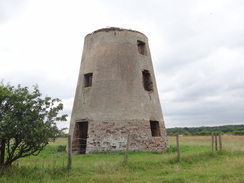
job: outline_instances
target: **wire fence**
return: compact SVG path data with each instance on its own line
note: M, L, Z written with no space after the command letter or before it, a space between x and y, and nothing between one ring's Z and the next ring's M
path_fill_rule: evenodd
M169 150L174 150L168 152L171 154L173 151L175 158L182 155L183 158L185 156L192 147L204 146L204 151L206 151L208 147L209 152L213 151L213 153L218 151L231 149L232 151L236 150L240 151L244 151L244 144L243 142L244 136L237 136L223 135L213 134L213 136L183 136L179 135L177 143L176 136L172 137L168 137L170 144ZM87 140L84 138L78 138L76 142L72 144L69 136L68 145L67 143L67 139L63 139L63 142L49 146L41 153L35 161L25 161L25 159L21 159L17 161L17 166L44 167L56 168L63 167L68 167L70 170L72 166L72 154L81 154L82 151L78 148L82 148L86 147L86 143L81 144L79 140ZM91 148L89 154L120 154L124 156L124 163L127 164L130 160L130 154L127 153L133 151L130 145L129 138L127 140L128 149L125 148L120 150L103 150L97 147L91 150ZM57 149L61 149L63 150L57 153ZM59 148L59 145L63 147L68 146L65 148ZM178 161L181 161L181 157L178 157ZM34 157L28 157L30 160ZM179 148L176 147L178 142ZM179 149L179 153L177 153L177 149ZM189 147L187 151L186 150L187 147ZM68 163L66 162L68 157ZM73 151L70 149L73 148Z
M127 142L131 140L129 139L128 139L124 142L119 142L122 144L118 145L113 145L112 143L108 142L103 142L95 141L91 143L87 144L87 138L74 138L71 144L71 152L76 155L79 154L87 154L85 153L94 154L117 154L125 152L126 148L127 148L131 151L137 151L138 149L133 146L131 146L127 147ZM213 151L223 150L222 149L222 135L219 133L212 133L211 138L211 143L207 142L207 143L211 144L212 150ZM174 137L176 137L176 144L175 144L178 150L178 155L180 152L180 140L183 136L178 134ZM201 140L200 139L198 143L199 145L201 144ZM206 143L206 139L204 142ZM193 138L195 137L190 137Z

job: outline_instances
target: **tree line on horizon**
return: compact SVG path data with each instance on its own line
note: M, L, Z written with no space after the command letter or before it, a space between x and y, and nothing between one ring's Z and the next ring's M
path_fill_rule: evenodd
M231 125L215 126L211 127L207 126L197 127L183 127L167 128L167 135L169 136L173 136L177 134L184 135L203 136L210 135L217 132L222 134L239 135L244 135L244 124L242 125Z

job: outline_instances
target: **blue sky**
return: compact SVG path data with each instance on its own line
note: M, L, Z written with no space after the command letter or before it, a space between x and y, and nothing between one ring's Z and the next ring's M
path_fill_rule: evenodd
M64 112L70 116L71 112L82 52L84 37L88 34L98 29L111 26L137 30L145 34L148 38L156 76L159 94L164 116L166 127L187 126L208 126L228 124L243 124L244 120L244 38L243 34L244 30L243 18L244 14L244 1L240 0L170 0L125 0L121 1L115 0L91 0L87 1L73 0L44 0L40 1L32 0L0 0L0 78L14 85L30 86L37 84L44 95L61 98L65 106ZM68 127L69 122L59 124L60 127Z

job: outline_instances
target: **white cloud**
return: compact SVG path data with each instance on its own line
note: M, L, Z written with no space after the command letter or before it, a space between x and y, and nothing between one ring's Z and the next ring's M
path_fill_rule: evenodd
M59 97L64 101L65 107L64 111L70 115L72 106L79 69L84 37L97 29L109 26L114 26L137 30L142 32L148 37L155 70L160 97L167 127L178 126L192 126L222 124L237 122L243 122L244 117L241 110L244 106L244 75L242 71L244 64L243 44L244 40L243 35L244 27L241 23L244 15L244 2L240 0L208 0L204 1L192 0L181 1L177 0L168 1L164 0L154 0L150 1L142 0L126 0L122 1L102 0L79 1L81 0L24 1L10 0L0 2L0 78L4 78L6 82L31 86L37 83L40 87L41 92L52 97Z

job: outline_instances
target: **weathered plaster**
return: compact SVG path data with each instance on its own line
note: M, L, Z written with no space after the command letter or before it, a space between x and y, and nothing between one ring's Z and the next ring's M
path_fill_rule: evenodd
M73 140L73 150L75 154L75 147L78 142L74 139L76 135L75 128L75 122L88 121L88 133L86 151L87 153L94 150L124 150L126 145L126 139L129 132L131 136L131 142L130 149L141 150L150 150L163 152L167 147L167 137L161 108L153 68L147 37L143 34L137 31L115 28L110 28L106 29L101 29L86 36L83 51L76 91L71 118L70 133ZM153 83L153 91L147 91L144 89L142 71L147 69L151 75L151 79ZM150 120L159 121L161 134L160 137L152 137L150 126ZM93 73L92 86L84 88L84 74ZM137 41L145 42L146 55L143 55L138 52Z

